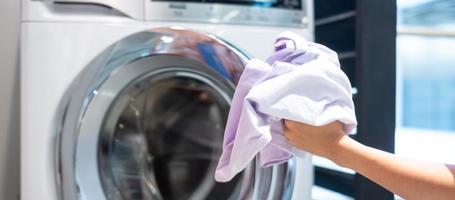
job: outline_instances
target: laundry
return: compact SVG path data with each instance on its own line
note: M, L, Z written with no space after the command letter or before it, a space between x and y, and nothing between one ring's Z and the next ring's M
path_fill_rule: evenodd
M293 120L315 126L321 126L337 120L343 123L346 133L350 133L357 125L349 80L341 69L336 53L323 45L307 41L303 36L290 32L283 32L276 38L275 51L265 62L257 59L252 59L245 68L236 89L231 106L224 136L223 151L218 163L215 175L215 179L220 182L230 181L235 175L239 173L253 160L255 156L259 156L260 166L267 167L285 162L293 156L305 156L306 153L296 149L289 144L283 134L283 119Z

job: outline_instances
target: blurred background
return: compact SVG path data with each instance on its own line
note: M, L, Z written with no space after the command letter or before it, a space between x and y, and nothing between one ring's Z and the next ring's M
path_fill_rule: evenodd
M389 150L393 148L396 154L420 160L449 163L455 163L455 158L451 152L455 152L455 98L455 51L451 50L455 47L455 1L449 0L398 0L396 14L396 83L394 87L396 91L394 139L385 139L377 136L374 140L383 140ZM345 72L356 77L356 67L360 68L358 59L356 59L358 43L363 41L354 38L355 33L359 34L358 25L359 1L351 4L351 11L355 7L357 12L351 12L346 8L350 4L343 1L342 6L338 6L331 11L329 6L325 9L317 9L317 4L322 5L325 1L316 1L315 15L317 19L319 14L324 16L324 12L337 12L341 13L335 22L328 20L316 20L316 40L342 52L340 59L345 68ZM338 167L329 161L315 157L314 161L316 170L315 183L343 193L347 199L358 193L355 178L349 178L348 174L356 174L348 169ZM350 31L351 39L347 36L340 40L333 40L333 30L338 30ZM388 88L388 83L384 81L384 89ZM365 135L366 139L373 137L372 135ZM354 187L346 187L350 182ZM351 79L356 80L362 79L358 77ZM382 98L380 95L375 98ZM350 43L345 41L355 41ZM354 85L358 84L354 80Z
M448 152L455 152L454 142L455 138L455 51L451 50L455 47L455 2L448 0L429 1L421 0L398 0L397 29L397 122L395 150L397 154L420 159L455 164L455 157Z

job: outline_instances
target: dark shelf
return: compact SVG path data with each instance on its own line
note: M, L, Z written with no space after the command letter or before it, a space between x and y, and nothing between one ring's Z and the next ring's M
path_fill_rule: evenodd
M320 43L330 48L339 53L342 52L346 52L355 51L355 46L356 18L350 16L350 18L332 23L316 27L315 32L315 38L316 42Z
M340 59L341 68L347 75L351 83L352 87L357 87L356 79L355 74L356 69L355 66L355 58L350 58L346 59Z
M317 20L321 18L327 17L338 13L341 13L355 10L356 9L355 4L356 0L315 0L314 2L316 10L315 8L315 19Z
M337 192L351 197L355 195L355 190L354 185L355 177L354 175L342 172L321 167L315 167L315 176L314 183L319 186L327 189L332 190Z
M395 61L396 13L396 1L366 1L344 0L315 0L315 41L332 49L338 53L342 70L346 73L351 82L352 86L357 88L357 93L354 100L358 122L357 132L354 138L358 141L372 147L390 152L394 152L395 106L395 77L396 65ZM380 186L357 174L353 175L321 167L315 167L315 184L320 186L355 198L359 200L384 200L393 199L393 194Z

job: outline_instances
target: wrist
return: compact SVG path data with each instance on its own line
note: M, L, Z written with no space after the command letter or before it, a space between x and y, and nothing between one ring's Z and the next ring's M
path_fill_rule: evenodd
M361 149L363 145L359 143L347 135L344 135L334 146L332 153L329 158L331 160L336 164L343 167L351 168L351 166L354 162L354 156L356 152L361 151Z

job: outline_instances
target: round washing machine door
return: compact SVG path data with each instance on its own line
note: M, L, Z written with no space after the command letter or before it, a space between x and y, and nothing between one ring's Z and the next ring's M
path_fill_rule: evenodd
M223 134L233 92L248 58L230 45L211 35L181 29L161 28L134 34L112 45L88 65L68 91L61 107L61 123L58 146L58 174L62 198L95 200L104 199L177 199L290 199L294 181L294 166L292 162L265 169L260 167L254 161L240 174L228 183L218 183L214 181L214 173L222 148Z

